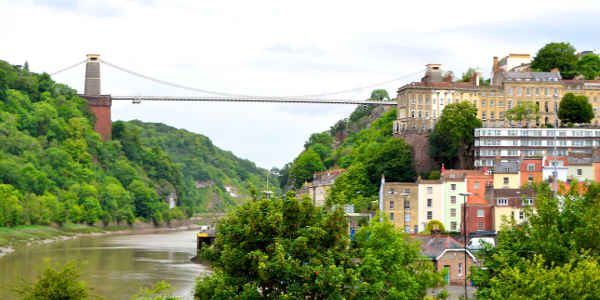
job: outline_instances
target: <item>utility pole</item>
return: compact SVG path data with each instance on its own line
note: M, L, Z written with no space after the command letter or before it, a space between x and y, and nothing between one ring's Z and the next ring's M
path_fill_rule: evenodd
M463 206L463 227L464 249L464 266L463 270L464 276L464 299L467 300L467 237L466 216L466 209L467 197L473 194L468 192L463 192L458 195L462 195L464 199Z

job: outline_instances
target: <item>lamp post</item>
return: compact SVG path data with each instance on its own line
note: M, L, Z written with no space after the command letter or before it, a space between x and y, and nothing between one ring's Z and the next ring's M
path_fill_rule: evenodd
M467 237L466 216L466 209L467 197L471 195L472 195L472 193L467 192L463 192L458 195L462 195L464 199L463 206L463 226L464 248L464 271L463 269L464 275L464 299L466 300L467 298Z

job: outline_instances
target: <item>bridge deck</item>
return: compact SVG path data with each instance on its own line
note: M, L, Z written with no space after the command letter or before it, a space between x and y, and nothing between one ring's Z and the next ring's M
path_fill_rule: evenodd
M397 102L393 101L369 101L345 99L319 99L303 98L281 97L218 97L212 96L192 97L170 96L111 96L112 100L119 101L180 101L203 102L244 102L267 103L303 103L326 104L342 104L359 105L364 104L387 105L397 105Z

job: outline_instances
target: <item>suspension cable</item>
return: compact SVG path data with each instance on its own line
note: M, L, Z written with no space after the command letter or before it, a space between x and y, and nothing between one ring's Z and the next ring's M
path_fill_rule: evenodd
M149 76L118 66L105 60L101 59L100 62L116 69L141 78L149 80L160 84L196 92L221 96L252 98L264 98L270 96L264 96L248 95L229 93L222 92L203 89L188 86L166 81ZM282 96L277 98L306 98L304 97L318 98L347 93L373 87L379 86L401 80L418 74L424 72L424 70L421 70L414 72L397 77L393 79L373 84L337 91L311 95L291 96Z
M49 75L53 76L63 72L69 70L82 64L87 62L87 59L84 60L79 62L78 62L72 65L59 70L49 74Z

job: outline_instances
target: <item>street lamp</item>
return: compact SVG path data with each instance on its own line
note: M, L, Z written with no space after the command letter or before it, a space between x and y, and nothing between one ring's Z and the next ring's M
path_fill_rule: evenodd
M464 299L466 300L467 298L467 244L467 239L466 235L467 231L466 224L466 207L467 197L472 195L472 193L468 192L463 192L458 194L464 197L463 208L463 226L464 248L464 271L463 269L464 275Z

